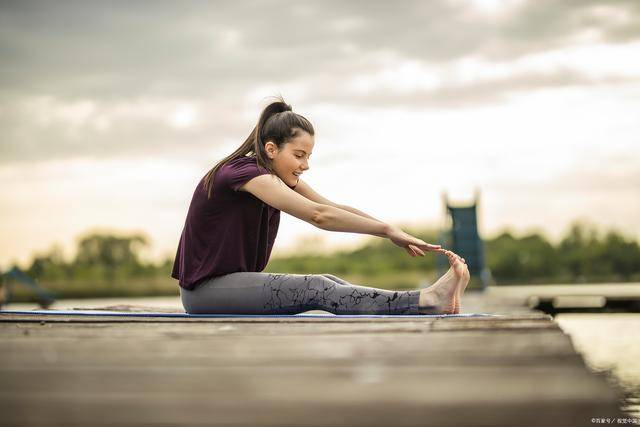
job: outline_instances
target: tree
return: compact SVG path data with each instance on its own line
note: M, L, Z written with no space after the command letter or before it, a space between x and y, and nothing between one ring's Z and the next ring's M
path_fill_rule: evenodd
M120 237L106 234L94 233L80 239L78 246L78 251L75 262L75 268L89 270L94 272L102 273L109 282L115 279L116 271L119 270L130 274L142 268L139 258L139 250L147 245L148 241L145 236L138 234L130 236Z
M617 273L625 280L630 280L632 274L640 272L640 248L636 242L632 241L628 241L621 235L615 231L611 231L606 234L603 242L602 261L611 266L611 270Z

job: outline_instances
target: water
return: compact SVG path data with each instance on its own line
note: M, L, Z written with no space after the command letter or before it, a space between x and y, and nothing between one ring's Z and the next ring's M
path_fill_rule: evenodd
M594 371L606 373L610 381L623 389L625 396L622 407L636 418L640 418L640 313L604 313L600 314L582 313L558 314L555 319L563 330L570 335L575 349L582 354L588 367ZM540 297L562 296L567 297L602 296L623 298L628 297L636 298L639 293L640 283L603 283L597 284L579 285L575 284L555 285L500 286L488 288L487 294L518 304L528 304Z
M556 320L562 329L569 334L576 350L581 353L588 367L597 372L607 372L610 381L620 386L625 392L623 408L636 418L640 418L640 314L634 313L608 313L602 314L570 313L557 315Z
M640 418L640 339L638 335L640 328L640 314L613 313L601 314L572 313L556 315L556 320L564 331L570 335L575 349L582 354L588 367L596 372L606 372L611 382L615 383L625 391L624 409L636 418ZM155 297L151 298L106 298L96 299L60 300L55 302L51 309L95 308L119 305L130 305L148 307L182 309L179 297ZM34 304L21 304L17 303L8 305L2 308L14 310L30 310L38 307Z

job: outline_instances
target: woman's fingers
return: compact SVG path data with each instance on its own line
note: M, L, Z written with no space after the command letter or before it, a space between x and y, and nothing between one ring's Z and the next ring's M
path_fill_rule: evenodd
M420 241L413 246L418 246L421 250L430 251L438 251L442 248L441 247L440 245L435 245L423 242L424 241Z
M420 248L416 246L409 244L408 247L409 247L416 253L422 256L426 256L425 255L424 251Z
M405 248L404 248L411 257L415 257L419 255L411 248L411 245L410 245Z
M417 249L424 254L423 251L436 251L441 249L441 245L436 245L428 243L423 240L407 234L404 234L409 238L407 244L411 246L415 249Z
M438 252L442 253L447 256L451 265L458 260L464 264L466 264L466 260L460 256L451 251L447 250L443 248L439 245L435 245L424 242L421 240L418 241L421 243L413 244L407 244L405 249L412 257L419 256L425 256L425 251L431 251Z
M410 245L409 245L405 248L409 254L413 257L417 256L417 254L414 248Z
M418 256L425 256L425 252L419 247L411 244L408 244L404 249L406 250L409 255L413 257Z

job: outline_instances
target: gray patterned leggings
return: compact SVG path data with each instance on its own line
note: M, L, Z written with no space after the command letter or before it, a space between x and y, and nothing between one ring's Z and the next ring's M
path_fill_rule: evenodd
M354 314L418 314L419 290L405 291L394 291L354 285L339 278L328 274L309 275L239 272L204 280L193 290L180 289L182 303L187 313L192 314L255 314L264 315L301 313L310 310L322 310L339 315Z

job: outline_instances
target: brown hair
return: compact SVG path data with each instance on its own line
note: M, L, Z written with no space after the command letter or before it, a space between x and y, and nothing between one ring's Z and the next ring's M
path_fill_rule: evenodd
M305 117L293 112L291 106L286 103L282 97L278 97L276 101L271 103L264 108L256 125L242 145L229 155L216 164L204 177L204 187L208 195L208 199L212 197L213 185L215 173L225 164L230 161L248 155L255 156L258 165L273 173L270 162L265 149L266 142L271 141L280 148L292 138L298 136L301 130L314 136L314 129L312 125Z

